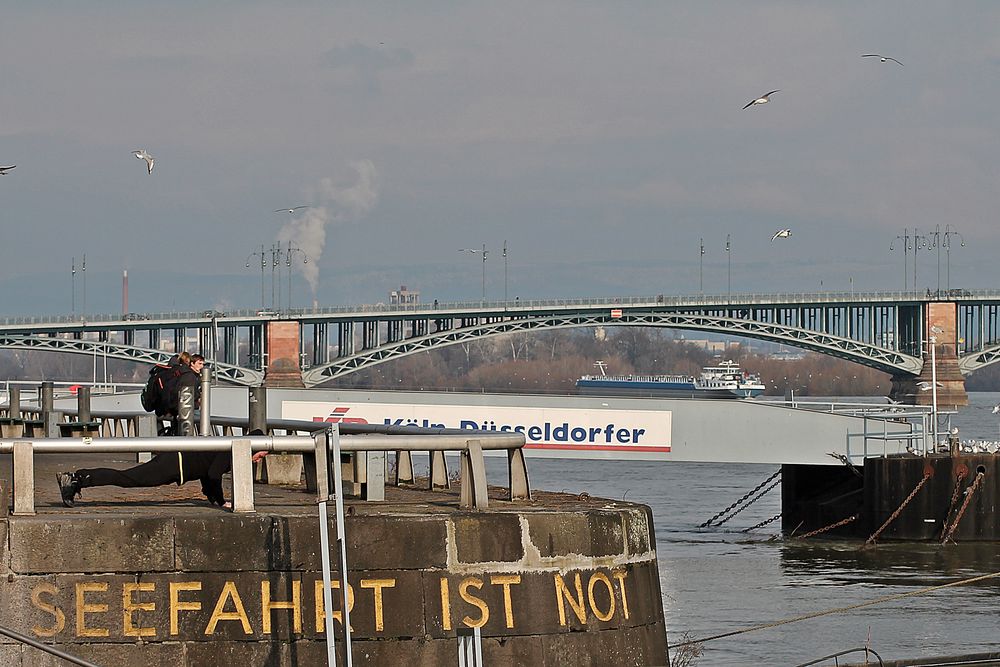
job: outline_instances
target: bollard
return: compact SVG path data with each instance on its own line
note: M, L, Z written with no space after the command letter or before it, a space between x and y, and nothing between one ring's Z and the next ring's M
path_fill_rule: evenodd
M210 410L211 374L211 370L206 364L201 371L201 394L200 417L200 430L202 436L208 436L213 435L210 421L211 415Z
M54 401L54 386L51 381L41 382L39 393L39 406L41 414L41 418L45 436L49 438L59 437L59 431L58 422L54 422L50 417L53 411Z
M260 430L264 434L268 434L267 424L266 387L261 386L249 387L248 400L249 400L248 409L249 420L248 425L248 432L256 430Z
M91 420L91 387L87 386L79 386L77 392L78 413L77 420L81 423L89 423Z
M9 417L12 419L21 419L20 402L20 387L9 387Z

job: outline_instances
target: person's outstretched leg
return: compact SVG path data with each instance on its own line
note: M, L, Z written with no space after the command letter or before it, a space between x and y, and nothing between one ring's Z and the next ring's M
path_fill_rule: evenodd
M128 488L157 486L180 481L179 462L177 453L166 453L154 457L148 462L123 470L107 468L81 469L74 472L58 473L57 478L63 503L66 507L72 507L82 488L108 485Z

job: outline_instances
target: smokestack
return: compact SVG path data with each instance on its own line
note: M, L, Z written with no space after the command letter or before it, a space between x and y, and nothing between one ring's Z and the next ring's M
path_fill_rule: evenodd
M123 314L129 313L128 302L128 278L127 269L124 269L123 272L122 295L122 310Z

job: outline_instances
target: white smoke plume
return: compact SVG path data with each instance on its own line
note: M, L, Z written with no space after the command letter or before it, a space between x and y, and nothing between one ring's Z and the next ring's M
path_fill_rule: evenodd
M374 207L378 198L378 173L372 161L366 159L351 163L354 174L354 184L344 185L329 177L322 178L315 188L314 204L301 215L285 224L279 232L277 238L280 243L291 245L293 255L290 259L309 284L314 300L318 289L320 259L324 251L326 239L326 227L330 224L344 224L360 219ZM300 262L295 252L296 248L303 252L308 261Z

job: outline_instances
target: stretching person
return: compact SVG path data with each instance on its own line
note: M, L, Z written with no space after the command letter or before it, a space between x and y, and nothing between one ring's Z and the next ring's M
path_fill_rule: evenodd
M231 452L221 452L188 452L184 453L164 452L157 454L148 462L123 470L107 468L80 469L73 472L57 473L57 479L63 504L67 507L73 507L81 489L98 486L116 486L126 488L151 487L174 483L181 485L189 481L200 480L204 494L209 502L222 507L231 506L224 498L221 477L232 469ZM268 452L256 452L251 459L255 463L263 458ZM250 432L249 436L263 435L262 431L258 429Z

